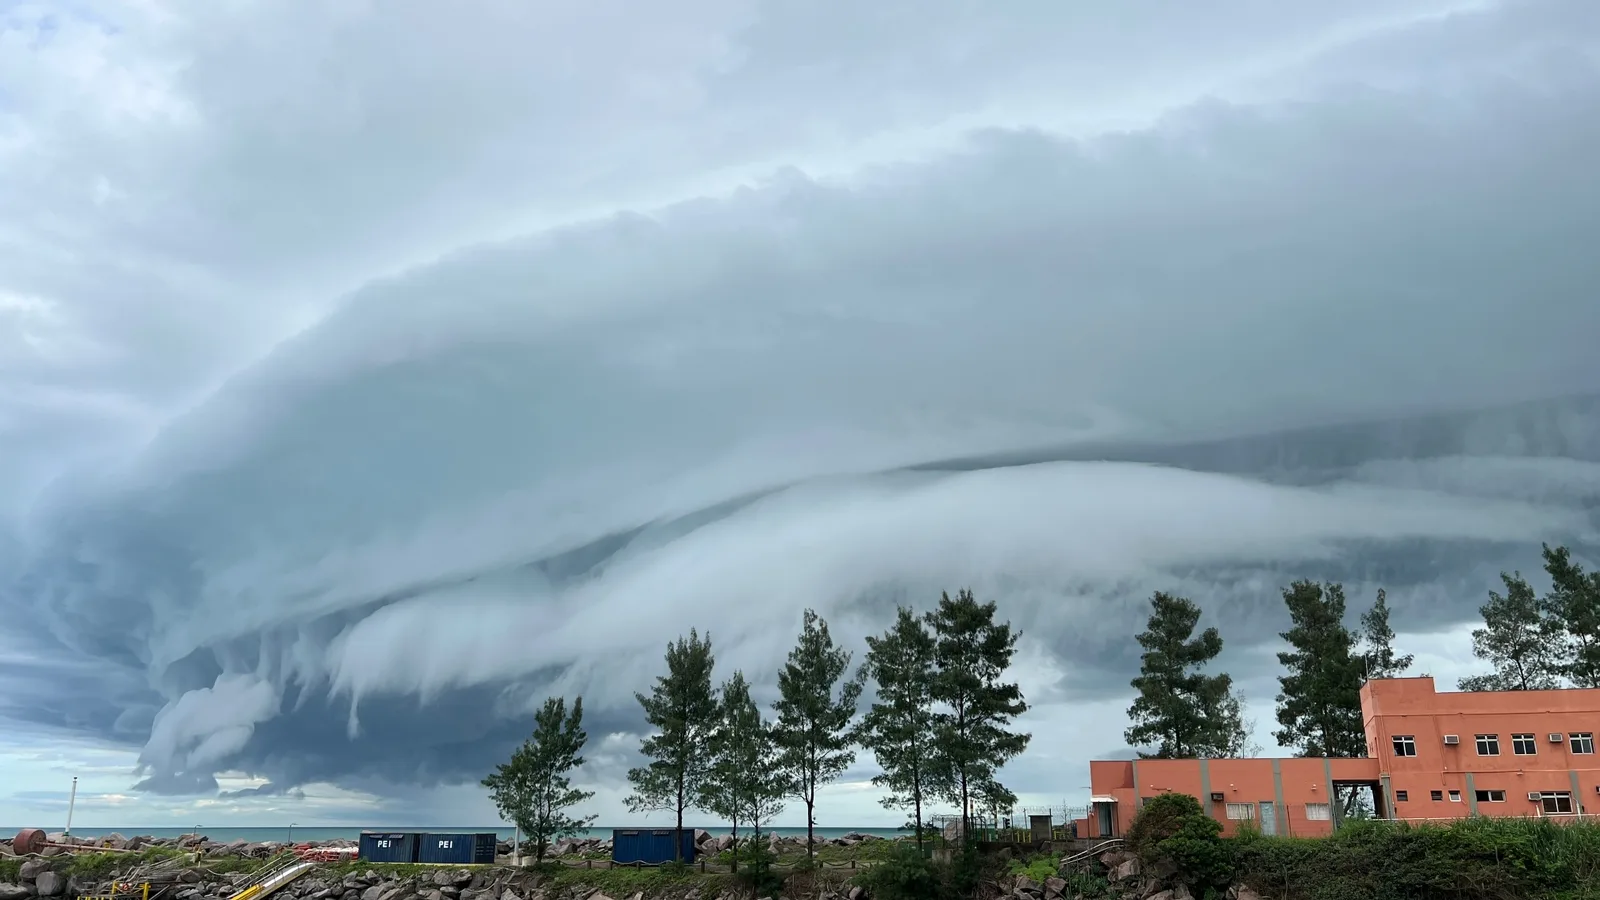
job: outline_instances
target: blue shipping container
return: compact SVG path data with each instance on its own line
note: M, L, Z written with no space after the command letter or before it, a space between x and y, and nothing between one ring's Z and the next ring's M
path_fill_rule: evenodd
M641 863L655 865L675 861L674 840L676 834L681 849L681 859L685 864L695 862L694 829L684 829L680 832L676 829L613 829L613 862L619 864Z
M371 862L413 863L417 860L418 833L385 833L361 832L359 838L359 859Z
M496 857L498 838L495 833L469 833L463 834L429 833L421 836L418 846L417 863L494 864Z

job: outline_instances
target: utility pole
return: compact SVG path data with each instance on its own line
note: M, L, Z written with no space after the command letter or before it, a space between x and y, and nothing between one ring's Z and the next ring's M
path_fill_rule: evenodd
M64 833L66 836L70 837L72 819L75 805L75 799L78 781L78 776L72 778L71 792L69 798L69 807L67 813L66 827Z

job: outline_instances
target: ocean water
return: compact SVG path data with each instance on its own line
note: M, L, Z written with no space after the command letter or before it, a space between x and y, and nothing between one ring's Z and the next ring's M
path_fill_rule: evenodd
M211 841L225 843L241 840L252 842L316 842L345 839L356 840L362 831L405 831L451 833L472 833L495 832L504 840L513 838L513 830L501 825L475 826L403 826L388 824L329 827L294 826L248 827L202 827L197 830ZM196 832L196 827L161 828L125 826L121 827L73 827L72 835L78 837L101 837L116 833L124 836L177 837ZM819 839L841 837L852 832L893 838L907 832L892 828L863 828L817 827L814 832ZM805 836L804 827L775 827L762 830L786 836ZM611 838L612 826L587 829L586 837ZM718 834L728 831L727 825L699 826L687 822L685 827L704 827L707 831ZM669 822L614 827L649 828L672 827ZM0 835L10 837L21 828L0 828ZM37 825L49 832L61 831L61 826Z

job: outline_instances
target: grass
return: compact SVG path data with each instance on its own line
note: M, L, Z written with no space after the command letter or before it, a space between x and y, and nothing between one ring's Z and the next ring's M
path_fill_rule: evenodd
M677 871L669 867L645 868L588 869L564 866L554 869L552 876L555 885L592 887L614 896L624 896L643 891L648 896L678 888L699 887L708 897L734 885L732 876L721 873L701 874L695 867Z

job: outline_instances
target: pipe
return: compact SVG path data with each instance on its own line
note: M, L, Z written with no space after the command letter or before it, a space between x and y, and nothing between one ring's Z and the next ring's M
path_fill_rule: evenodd
M78 781L78 777L74 776L72 779L71 793L69 799L69 806L64 834L70 837L71 825L75 804L75 800Z

